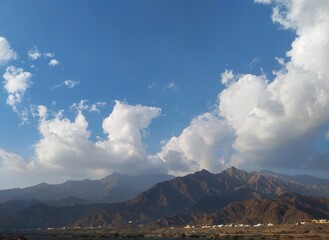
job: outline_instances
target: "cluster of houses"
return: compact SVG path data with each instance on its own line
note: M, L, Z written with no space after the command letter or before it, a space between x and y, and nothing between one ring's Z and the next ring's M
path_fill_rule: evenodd
M271 223L265 224L263 224L259 223L254 225L244 224L232 224L233 223L229 224L211 225L204 225L200 227L203 229L210 229L221 228L240 227L271 227L275 225ZM329 220L325 219L313 219L312 221L311 219L311 223L325 224L329 224ZM183 228L188 229L198 228L195 226L191 225L187 225ZM300 222L295 224L296 226L303 225L304 225L308 222Z
M259 223L254 225L246 224L235 224L231 223L231 224L209 225L204 225L200 227L198 227L191 225L187 225L183 228L188 229L192 229L197 228L208 229L227 228L238 227L236 228L243 227L271 227L275 225L271 223L265 224L263 224ZM329 220L327 219L314 219L310 221L312 222L301 222L294 224L297 226L304 225L308 223L327 224L329 224ZM63 229L61 230L70 229L88 229L105 228L102 226L96 226L82 227L77 226L73 227L67 227L57 228L58 229ZM52 230L57 229L55 228L48 228L45 230ZM132 223L132 221L128 222L131 223ZM39 230L43 230L41 229L36 229ZM111 227L110 225L107 227ZM139 225L140 227L143 225Z
M267 224L267 225L259 223L254 225L244 224L234 224L230 223L232 224L228 224L212 225L205 225L200 227L204 229L219 228L236 227L259 227L268 226L266 227L274 226L274 224L270 223ZM196 228L195 226L187 225L184 227L185 229Z
M328 224L329 222L329 220L325 219L322 219L318 220L314 219L310 221L314 223L324 224Z

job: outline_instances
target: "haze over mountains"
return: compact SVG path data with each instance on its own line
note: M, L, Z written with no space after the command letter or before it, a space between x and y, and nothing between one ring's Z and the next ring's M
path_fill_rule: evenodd
M12 200L36 200L45 202L48 205L71 205L75 203L81 204L84 203L110 203L124 201L128 200L136 196L143 191L145 191L156 183L174 178L173 176L164 174L150 175L132 176L125 174L114 173L101 179L95 180L91 180L87 179L79 181L70 181L60 184L52 184L42 183L31 187L20 189L20 188L4 190L0 190L0 204Z
M75 226L85 227L90 226L103 226L125 224L132 221L136 224L149 224L159 226L166 226L191 224L249 223L291 223L309 220L313 218L329 218L329 180L310 177L297 176L293 177L267 172L255 172L249 173L232 167L220 173L214 174L204 170L186 176L164 181L164 179L132 199L121 203L104 204L88 203L87 201L99 202L100 200L119 199L111 197L111 191L106 194L92 195L95 189L91 189L90 196L85 192L77 196L82 203L73 204L77 199L67 198L64 202L71 202L71 204L53 205L32 200L28 200L27 195L33 199L33 195L45 197L45 190L41 194L36 186L31 189L35 190L22 195L27 201L11 201L0 205L4 213L0 217L0 227L6 227L25 228ZM79 186L84 189L81 185L84 181L69 185L70 181L55 187ZM0 197L7 193L11 190L0 191ZM52 199L48 197L48 201L60 200L63 196ZM87 186L91 187L90 180L85 180ZM129 181L126 185L119 185L123 187L129 187ZM137 180L130 188L137 185ZM90 198L82 198L87 195ZM50 193L55 194L53 189Z

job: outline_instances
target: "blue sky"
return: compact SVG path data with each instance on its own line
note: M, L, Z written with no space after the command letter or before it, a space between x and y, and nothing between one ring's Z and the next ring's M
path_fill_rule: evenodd
M244 82L243 77L251 73L255 81L263 79L264 88L269 88L269 84L282 78L272 72L292 72L287 65L295 59L285 54L292 49L292 43L297 39L296 34L303 26L298 24L289 26L282 20L293 21L286 16L275 17L273 13L278 6L290 11L289 6L275 2L267 5L257 4L252 1L203 1L199 0L185 1L131 0L109 1L73 0L46 1L0 0L0 34L9 44L16 56L0 65L1 77L8 71L8 67L13 66L31 74L28 87L23 91L21 100L15 106L8 104L9 93L3 83L0 98L0 148L2 152L3 167L10 161L5 153L11 153L21 159L34 177L30 182L34 183L45 178L37 174L43 169L51 175L58 176L58 172L49 169L53 166L60 166L62 175L49 181L60 181L70 178L95 177L115 171L134 173L125 169L136 165L126 165L129 159L112 156L125 164L113 164L91 167L93 171L70 172L64 164L56 161L54 155L47 160L40 159L38 144L54 138L42 131L42 119L38 106L46 106L48 115L43 122L50 129L52 122L68 120L73 123L76 116L81 114L88 124L86 138L90 144L108 140L114 127L139 130L128 131L124 138L120 137L120 144L127 142L141 151L144 158L151 158L153 162L159 161L151 171L183 174L204 167L216 172L232 164L249 169L271 168L285 170L285 164L267 164L275 158L298 157L297 150L284 157L276 154L285 148L276 145L279 137L268 143L272 148L251 152L238 142L244 137L243 132L230 117L234 115L230 110L239 111L234 104L229 107L226 103L240 94L228 91L234 89L233 84L223 84L223 72L232 73L231 80L236 82L236 88ZM214 162L198 163L200 153L192 153L185 149L194 148L197 140L190 142L184 140L184 128L193 137L195 119L205 113L212 113L208 120L214 116L225 124L223 128L231 130L230 134L218 130L220 134L227 136L224 141L212 138L211 149L216 148L209 158L214 158ZM321 120L301 133L290 133L295 136L285 147L300 149L308 142L307 152L301 152L309 158L315 154L313 149L320 149L322 154L326 154L328 144L324 136L328 130L326 120ZM108 130L104 130L104 122L116 108L125 110L132 106L139 114L134 121L143 121L136 127L126 116L127 123L117 116L122 125L111 122ZM317 169L305 167L306 161L299 164L294 162L287 171ZM71 161L72 156L59 147L53 151L63 158L67 157L66 163ZM252 81L243 91L248 95L264 95L254 90ZM78 109L71 106L85 100L84 106ZM28 56L29 50L37 54L36 60ZM287 110L283 97L277 100ZM209 148L200 148L200 152L208 152ZM250 101L241 97L239 101L243 103ZM88 160L80 166L89 167ZM300 141L311 135L307 141ZM141 169L135 174L144 173ZM36 169L37 164L44 167ZM158 109L146 109L153 106ZM18 180L17 185L23 185Z

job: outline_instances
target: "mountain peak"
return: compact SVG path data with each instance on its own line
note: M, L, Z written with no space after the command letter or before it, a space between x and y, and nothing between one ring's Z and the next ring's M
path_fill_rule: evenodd
M196 172L195 173L195 174L200 175L211 175L211 174L208 170L204 169L201 170Z
M242 172L242 170L240 170L237 168L233 166L230 167L225 170L224 171L224 172L231 173L231 174L238 173Z
M231 177L237 178L238 179L242 179L246 180L248 177L249 173L248 173L233 166L230 166L232 167L225 169L227 170L222 171L221 175L222 174L227 175Z

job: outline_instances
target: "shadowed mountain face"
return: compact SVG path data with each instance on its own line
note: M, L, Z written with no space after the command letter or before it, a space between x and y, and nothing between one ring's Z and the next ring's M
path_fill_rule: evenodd
M220 210L212 213L201 213L177 214L170 217L159 218L154 224L161 226L184 225L188 224L195 225L208 225L229 224L233 223L238 224L256 224L261 223L266 224L271 223L276 224L295 223L303 221L309 221L313 219L325 219L329 217L329 200L323 198L309 197L290 192L291 193L286 193L274 199L252 199L240 202L232 202Z
M186 213L193 209L199 209L202 211L211 211L204 208L210 208L214 210L219 209L228 202L245 200L255 198L274 198L286 192L291 191L302 194L329 197L329 191L318 191L313 185L309 186L298 182L283 178L278 175L266 175L258 173L249 173L232 167L218 174L213 174L205 170L200 171L183 177L179 177L172 180L163 182L156 185L129 202L129 204L136 205L147 204L161 210L168 215L173 214L178 212L182 213Z
M130 199L136 196L140 193L146 190L155 184L162 181L168 180L174 177L170 175L156 175L132 176L115 173L104 178L97 180L90 180L88 179L80 181L68 181L62 184L50 184L42 183L38 185L22 189L18 189L0 190L0 204L12 200L30 200L32 199L40 201L47 201L51 202L58 201L62 201L62 207L65 203L62 199L70 200L67 205L73 205L76 198L76 204L81 204L83 200L86 202L100 202L109 203L125 201ZM50 205L56 205L56 203L50 203Z
M269 221L275 223L292 223L296 221L302 221L320 217L329 217L329 201L323 198L315 197L308 197L300 194L329 196L327 191L318 191L325 188L321 185L311 184L300 183L298 180L271 173L248 173L232 167L218 174L213 174L204 170L182 177L178 177L171 180L160 182L131 200L122 203L108 204L77 205L70 207L52 207L38 204L15 213L1 222L0 226L23 228L72 226L95 226L113 224L126 224L130 221L146 224L169 225L182 225L188 223L197 224L220 223L256 223L260 222L265 223Z

